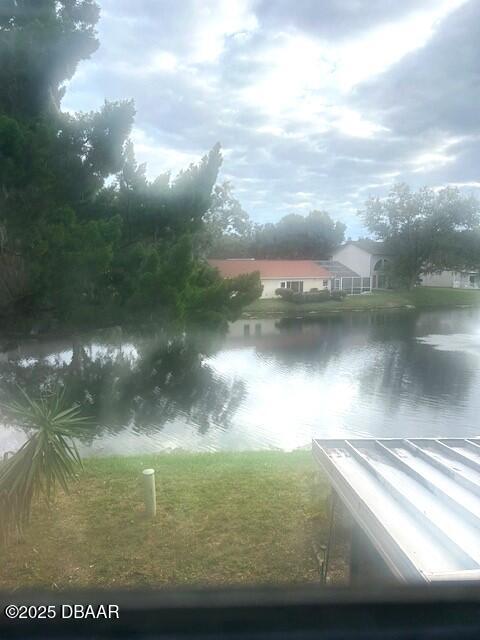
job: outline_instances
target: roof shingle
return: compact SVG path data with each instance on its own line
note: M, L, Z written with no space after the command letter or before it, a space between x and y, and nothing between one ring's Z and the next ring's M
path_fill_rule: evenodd
M211 266L217 268L222 276L226 278L231 278L242 274L251 273L258 271L263 279L274 278L312 278L327 279L332 277L332 274L325 268L313 260L266 260L244 259L210 259L208 261Z
M354 271L340 262L332 260L318 261L319 264L325 268L332 274L337 278L342 277L360 277L359 274Z

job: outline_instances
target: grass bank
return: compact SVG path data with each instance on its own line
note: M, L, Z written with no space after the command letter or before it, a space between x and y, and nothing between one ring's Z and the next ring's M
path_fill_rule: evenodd
M422 309L431 308L443 308L467 306L480 306L480 290L418 287L410 291L406 290L374 292L366 294L348 296L342 301L332 301L301 304L297 304L279 299L260 299L245 307L243 317L290 317L322 315L347 311L355 311L412 308Z
M0 588L7 589L22 587L155 587L192 584L238 584L314 582L319 580L319 570L311 545L314 538L320 543L327 540L328 511L327 507L328 485L318 475L309 451L296 451L291 453L275 452L192 454L164 454L153 456L94 458L86 460L84 469L69 496L60 493L51 511L38 504L23 540L9 544L7 548L0 551ZM158 513L155 521L150 521L144 516L139 473L148 466L156 470ZM330 574L335 582L343 582L346 574L346 535L339 525Z

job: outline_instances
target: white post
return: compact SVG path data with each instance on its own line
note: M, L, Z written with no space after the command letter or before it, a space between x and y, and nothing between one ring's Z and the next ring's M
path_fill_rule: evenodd
M154 518L156 514L156 500L155 477L155 473L154 469L145 469L142 474L143 480L144 499L146 512L149 517Z

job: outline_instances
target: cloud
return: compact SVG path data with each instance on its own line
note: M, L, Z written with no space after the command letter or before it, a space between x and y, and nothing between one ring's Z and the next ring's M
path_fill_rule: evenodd
M410 55L387 74L364 85L358 95L362 106L369 105L371 110L405 136L437 130L464 135L477 131L479 122L477 104L480 85L480 44L477 26L480 19L480 3L471 0L441 24L428 46Z
M348 39L355 35L393 22L416 10L420 7L427 9L433 8L438 4L438 0L422 2L415 0L369 0L364 2L356 0L333 0L322 2L321 8L317 0L297 0L293 6L291 0L261 0L257 5L257 16L261 27L270 30L284 29L288 25L323 39L327 39L335 43L339 40Z
M296 0L238 0L229 3L222 0L101 0L100 48L91 60L82 63L68 87L63 108L85 110L97 108L105 99L134 98L137 112L133 137L138 161L147 161L150 178L170 168L174 173L200 157L219 140L226 152L221 177L232 181L245 209L258 221L276 220L289 212L323 208L348 224L351 235L363 232L355 213L370 193L385 194L393 183L404 179L414 186L456 184L467 190L478 189L478 135L479 47L475 30L479 17L479 2L456 0Z

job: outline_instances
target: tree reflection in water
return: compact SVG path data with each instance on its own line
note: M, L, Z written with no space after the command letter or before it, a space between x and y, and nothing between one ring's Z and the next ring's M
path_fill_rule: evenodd
M85 445L102 432L118 432L128 426L139 432L160 431L164 425L178 416L195 427L201 433L205 433L212 425L227 429L235 412L246 395L245 382L237 378L232 380L222 378L206 363L205 354L214 352L219 340L209 337L177 336L170 338L163 335L125 340L117 329L116 335L103 336L101 341L83 341L76 337L69 343L26 345L8 353L0 363L0 381L3 398L14 396L20 386L34 397L51 389L65 389L65 402L79 402L84 413L92 418L92 429L83 438Z
M266 353L282 366L290 369L300 366L309 370L313 374L322 376L332 362L336 368L347 374L353 366L352 362L357 353L362 352L369 355L362 363L356 379L359 385L360 395L366 398L374 396L381 397L384 411L395 412L407 399L410 406L431 403L447 403L453 406L462 404L468 396L477 371L477 360L468 366L469 355L436 350L416 339L426 333L448 333L457 330L462 323L467 326L479 316L477 310L457 312L427 312L395 311L364 313L354 313L307 320L283 319L275 323L275 335L252 338L257 350Z

